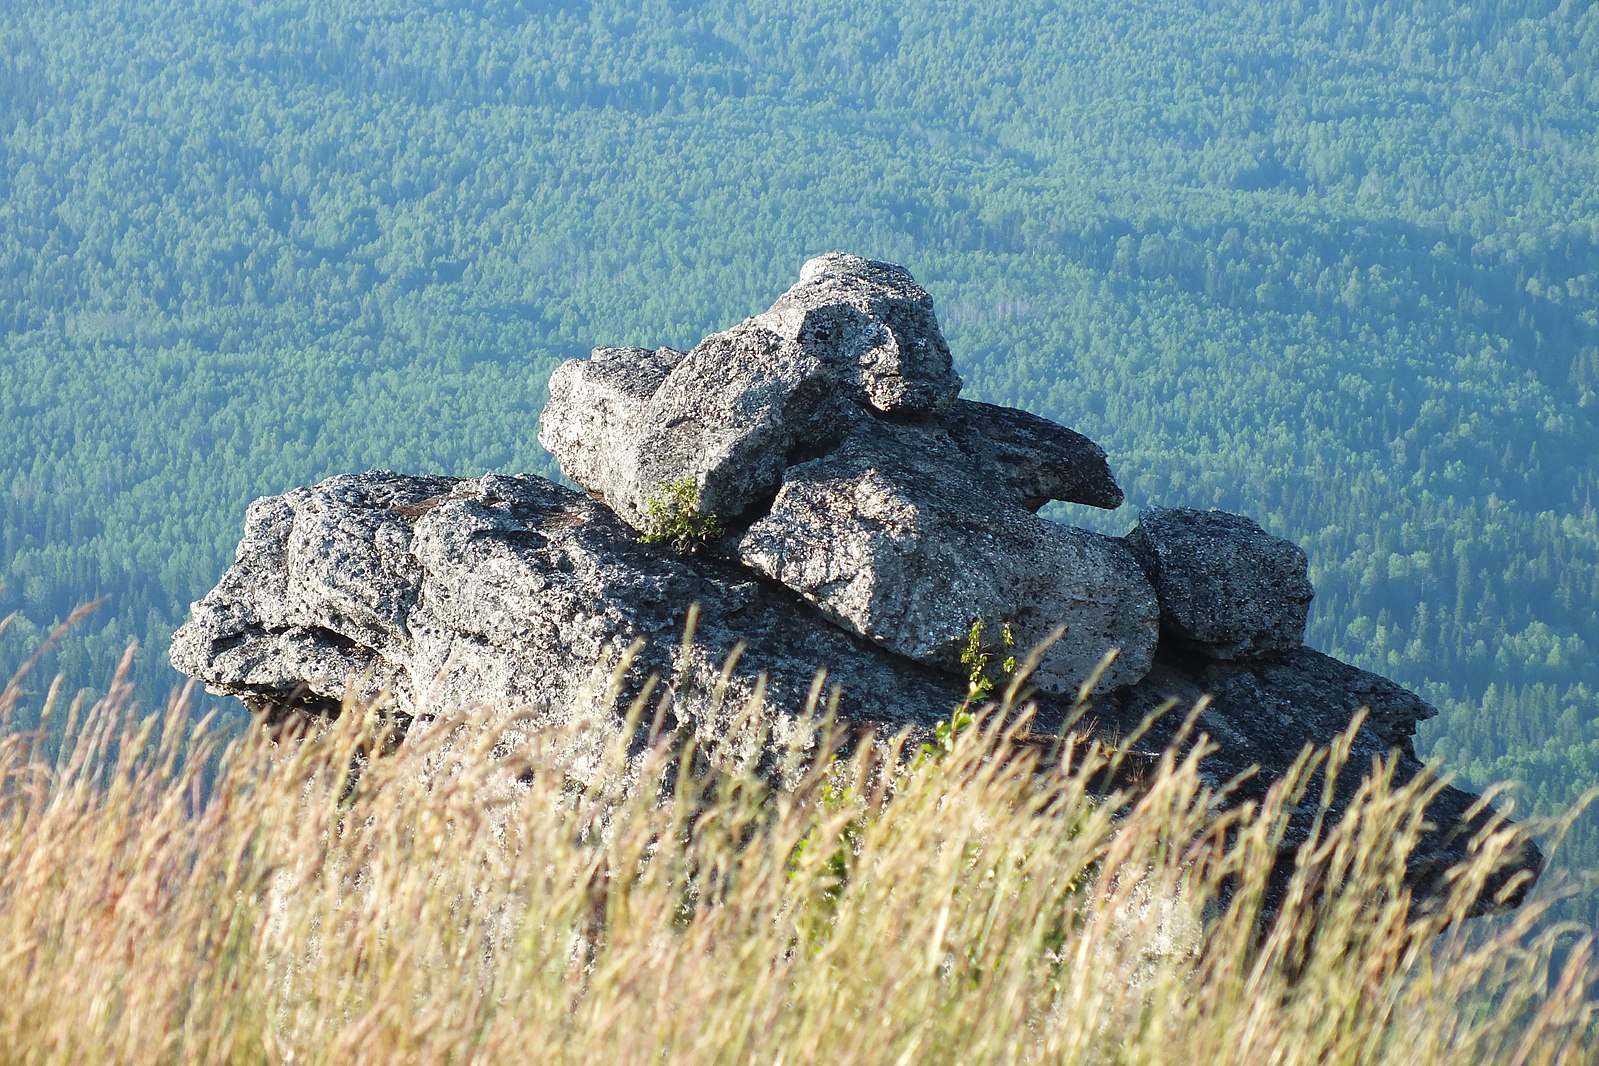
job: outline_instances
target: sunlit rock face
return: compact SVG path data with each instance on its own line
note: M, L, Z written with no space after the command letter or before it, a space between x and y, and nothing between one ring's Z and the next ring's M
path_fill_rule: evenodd
M1148 509L1123 539L1040 518L1049 499L1113 509L1124 501L1103 450L1082 434L1025 411L965 400L928 293L902 267L835 252L809 261L772 307L685 350L602 347L555 370L539 436L583 493L532 475L449 478L374 472L341 476L252 504L234 563L172 638L173 665L275 720L336 713L346 695L385 701L404 721L466 706L497 706L537 729L608 701L618 721L650 676L670 727L721 735L731 708L746 708L774 735L831 687L840 717L877 730L928 731L972 694L974 650L993 668L1040 645L1028 681L1035 734L1064 725L1121 744L1156 709L1174 709L1141 740L1143 756L1205 736L1215 745L1205 772L1240 798L1260 797L1291 768L1306 744L1326 744L1356 723L1350 765L1333 790L1336 814L1380 755L1392 759L1401 782L1424 773L1411 742L1418 723L1436 712L1399 686L1302 646L1312 592L1303 551L1240 515L1183 509ZM1493 814L1466 791L1441 789L1411 866L1413 887L1431 892ZM671 507L682 531L714 514L709 541L648 537ZM1542 866L1531 843L1486 891ZM1312 829L1310 808L1283 836L1285 860ZM607 674L626 655L635 663L619 686ZM1183 713L1201 703L1192 736L1178 730ZM683 637L692 604L697 620L691 641Z
M805 262L795 285L751 322L797 344L833 368L841 383L873 409L886 414L929 415L945 408L962 387L936 319L931 298L903 267L843 253L828 253Z
M795 590L832 622L899 655L957 675L971 625L1007 626L1028 647L1063 629L1039 661L1034 683L1051 694L1070 695L1092 680L1105 692L1131 685L1149 671L1159 631L1154 589L1125 546L1103 536L1040 519L1033 513L1049 498L1113 509L1123 501L1102 449L1082 435L1027 412L957 399L960 385L927 292L902 267L833 252L806 262L796 283L766 311L705 339L689 351L602 348L556 369L540 438L571 477L640 531L649 529L649 505L675 483L692 482L699 511L715 515L742 534L730 549L751 570Z
M851 717L928 727L946 715L963 692L958 683L834 627L785 591L754 580L735 563L643 544L612 512L587 496L533 475L456 478L416 477L378 471L338 477L253 504L234 564L173 637L172 663L214 688L263 707L276 699L331 710L347 693L370 700L384 695L408 718L438 708L488 705L539 709L547 721L559 721L606 683L605 670L639 641L638 672L670 678L687 708L708 706L727 657L744 641L744 668L730 672L731 705L754 693L761 673L771 707L802 707L819 665L848 680L841 710ZM688 609L697 603L700 614L691 645L681 642Z
M769 513L754 523L737 544L738 557L752 569L797 591L835 622L907 658L958 673L974 620L1009 625L1018 645L1030 649L1065 627L1043 652L1032 678L1041 690L1069 696L1090 680L1113 649L1119 653L1095 682L1106 692L1132 684L1146 674L1154 656L1159 616L1153 590L1130 552L1117 540L1041 519L1022 505L1013 489L957 448L946 434L890 424L859 433L828 455L791 467Z

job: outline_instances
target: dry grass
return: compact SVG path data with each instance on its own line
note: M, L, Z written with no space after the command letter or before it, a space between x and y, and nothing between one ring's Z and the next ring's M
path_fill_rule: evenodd
M697 1062L1530 1063L1584 1061L1595 1035L1591 940L1541 925L1536 901L1509 918L1456 923L1512 835L1491 833L1435 912L1409 916L1400 874L1426 789L1374 779L1352 814L1303 851L1294 894L1267 933L1260 932L1261 892L1288 806L1302 801L1303 773L1260 807L1221 815L1191 760L1168 757L1135 794L1093 795L1115 753L1070 746L1046 769L1031 748L1011 756L998 717L965 731L943 758L859 754L824 762L793 747L783 791L723 746L685 754L668 737L651 746L604 745L581 776L564 753L581 727L519 740L510 757L491 715L436 726L349 776L377 739L350 714L321 737L276 747L257 734L223 743L180 702L141 720L120 687L92 708L63 708L52 694L43 730L19 731L15 685L0 705L0 1060L8 1062ZM825 748L829 731L821 724L800 734Z

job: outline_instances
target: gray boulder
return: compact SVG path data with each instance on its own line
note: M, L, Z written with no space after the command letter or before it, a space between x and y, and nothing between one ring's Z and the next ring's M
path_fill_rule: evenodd
M579 484L595 487L618 513L641 514L646 491L639 483L639 466L645 452L651 400L669 373L681 363L686 353L667 348L656 349L596 347L588 360L570 360L557 367L548 382L550 400L540 421L539 442L548 450L562 456L565 473ZM590 447L592 441L606 441L607 447Z
M318 487L256 500L248 510L234 562L205 599L193 606L190 621L175 632L170 657L178 670L225 687L216 690L246 698L339 699L346 691L368 700L387 690L410 694L409 676L401 669L409 637L407 623L420 589L420 568L410 550L411 533L405 510L439 499L454 484L449 478L413 477L386 487L382 506L372 506L371 474L358 478L335 478Z
M830 448L853 425L873 412L922 417L947 407L961 388L927 294L903 268L834 252L806 262L797 283L766 312L703 340L686 354L667 349L599 348L590 359L564 362L549 379L550 400L540 418L540 442L559 460L566 475L600 497L634 528L647 530L650 501L664 497L668 486L690 480L697 490L699 511L736 523L772 497L792 460Z
M797 283L752 322L800 345L835 369L844 383L878 411L900 415L928 415L953 402L961 386L949 349L938 326L930 296L903 267L834 251L814 258L803 264Z
M598 349L590 360L565 362L550 378L550 399L540 420L540 442L558 458L566 475L598 495L635 529L647 529L650 502L664 495L668 486L688 479L697 487L699 510L733 521L775 492L792 452L836 440L858 411L840 398L832 372L818 358L774 333L746 323L705 339L688 353L653 353L640 349Z
M776 492L789 465L829 452L846 434L887 414L951 441L1001 489L1033 511L1049 498L1113 508L1123 499L1101 449L1082 435L1026 412L956 399L960 385L928 295L902 267L832 252L806 262L797 283L765 312L703 340L686 354L671 349L597 348L589 359L566 361L552 375L538 437L569 477L601 498L634 528L647 530L649 506L677 482L693 482L699 511L737 526L754 519Z
M966 455L1017 495L1028 510L1036 511L1049 499L1113 509L1122 504L1124 495L1112 476L1104 450L1086 436L1028 412L975 401L956 400L945 413L943 424L947 433Z
M1159 598L1162 628L1173 638L1219 660L1271 655L1297 648L1302 642L1313 589L1308 579L1306 554L1292 542L1269 535L1249 518L1224 512L1186 509L1152 509L1144 512L1136 529L1126 537L1126 543L1143 566Z
M1022 649L1034 646L1062 626L1065 634L1044 652L1033 680L1045 692L1074 695L1112 648L1120 651L1098 682L1105 691L1134 683L1150 668L1158 632L1158 610L1153 592L1133 556L1117 540L1043 520L1024 508L948 438L912 427L878 424L853 435L829 455L791 468L768 514L753 524L737 545L745 565L797 591L834 621L908 658L960 674L966 672L959 659L974 621L982 620L992 634L1008 623Z

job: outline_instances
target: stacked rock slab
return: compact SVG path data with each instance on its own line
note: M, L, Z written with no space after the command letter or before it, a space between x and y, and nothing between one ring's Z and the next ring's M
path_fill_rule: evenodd
M1023 647L1054 639L1042 655L1033 682L1049 693L1072 694L1091 681L1108 691L1132 685L1149 671L1159 632L1155 593L1125 544L1038 518L1034 512L1049 498L1114 509L1122 500L1103 451L1085 437L1026 412L956 399L961 385L928 295L902 267L837 253L812 259L768 311L702 341L685 355L662 349L597 349L591 359L566 362L553 374L540 436L568 476L601 498L636 529L648 530L649 505L674 485L692 481L700 509L736 529L729 547L747 567L796 591L837 624L919 663L957 673L973 623L1009 627Z
M1248 659L1289 651L1302 644L1312 592L1306 554L1291 542L1270 535L1249 518L1224 512L1158 508L1145 511L1126 541L1152 581L1160 603L1163 632L1172 639L1215 659Z
M1143 738L1146 756L1204 734L1215 744L1201 771L1240 798L1260 797L1289 771L1306 745L1323 745L1353 728L1350 768L1332 788L1336 819L1374 758L1388 757L1400 783L1425 772L1412 747L1416 725L1436 712L1402 687L1301 646L1311 593L1304 553L1245 518L1216 511L1149 509L1126 539L1114 539L1041 519L1035 512L1049 498L1113 509L1123 501L1101 449L1085 437L1026 412L964 400L928 296L901 268L838 254L816 258L771 309L690 349L604 348L555 372L540 437L589 496L529 475L460 479L380 473L345 475L251 505L235 562L173 637L172 664L271 717L334 714L346 695L387 699L404 718L482 704L527 716L534 728L592 712L603 689L617 714L649 674L659 678L677 725L719 736L724 709L755 699L775 733L807 704L818 668L839 686L839 715L873 725L929 730L969 693L959 653L974 620L1013 626L1020 650L1062 626L1066 633L1038 661L1035 728L1059 727L1107 650L1120 655L1098 679L1089 726L1117 744L1156 710L1171 709ZM1425 896L1495 814L1469 792L1439 789L1410 862L1410 883ZM686 479L698 488L700 509L722 517L727 535L701 552L641 542L651 500ZM1530 841L1486 884L1482 899L1519 898L1543 860ZM1292 815L1282 847L1290 853L1320 818L1311 803ZM626 652L638 655L626 690L606 691L606 672ZM688 605L700 607L694 641L681 640ZM1199 704L1197 735L1177 726Z
M671 680L676 715L700 724L714 702L735 708L761 689L769 706L793 713L803 708L820 665L849 680L839 712L847 717L930 728L960 696L954 684L814 617L781 590L764 587L730 562L643 545L613 513L586 496L533 475L457 479L370 472L338 477L251 505L233 565L174 636L169 656L177 668L265 713L335 714L343 698L387 699L404 719L468 707L536 708L538 724L554 725L592 706L609 682L608 670L637 642L637 669L620 708L649 673ZM693 642L682 641L689 606L700 607ZM724 664L742 643L744 659L724 675Z
M1142 678L1152 661L1156 615L1155 600L1132 554L1107 537L1045 521L1000 491L974 505L974 485L992 486L992 475L967 458L944 436L887 424L849 437L834 453L792 467L768 515L753 523L736 545L744 564L800 593L835 621L911 659L957 671L974 619L1008 624L1022 647L1032 647L1064 626L1066 631L1045 651L1031 680L1044 691L1072 694L1092 676L1111 648L1122 652L1099 680L1105 689L1119 688Z

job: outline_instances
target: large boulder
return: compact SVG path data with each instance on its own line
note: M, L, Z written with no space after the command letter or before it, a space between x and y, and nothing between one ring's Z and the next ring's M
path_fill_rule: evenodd
M796 283L768 311L704 339L686 354L667 349L599 348L590 359L567 361L554 372L538 438L572 479L598 495L634 528L648 529L651 502L664 498L673 484L692 482L699 511L735 523L773 496L789 463L832 446L851 425L874 414L928 416L950 405L961 385L935 318L930 297L902 267L833 252L806 262Z
M732 521L773 495L794 452L824 445L841 434L858 411L839 397L833 373L819 358L779 335L747 323L707 338L687 353L663 356L640 349L597 349L593 358L560 365L550 379L550 399L541 418L540 442L559 459L568 477L594 492L635 529L648 530L651 502L664 498L670 485L692 481L700 511Z
M797 283L765 312L705 339L687 353L668 348L596 348L588 360L569 360L553 372L538 435L569 477L596 495L636 529L649 529L651 502L665 499L673 485L691 482L698 512L746 525L775 494L790 466L826 453L861 426L913 424L959 448L994 484L984 495L1007 491L1032 511L1050 498L1114 509L1123 500L1101 449L1081 434L1022 411L956 399L960 385L927 294L902 267L832 252L806 262Z
M930 296L903 267L836 252L816 257L803 264L797 283L752 322L796 343L836 368L842 381L877 411L899 415L928 415L953 402L962 384L936 319Z
M540 441L549 451L561 454L566 474L581 485L602 487L596 489L618 513L640 516L648 490L639 483L641 459L648 451L651 422L647 414L653 397L669 373L681 363L686 353L669 348L596 347L588 360L568 360L555 370L548 382L550 400L540 421ZM587 446L594 441L605 441L604 448Z
M1234 659L1267 656L1297 648L1302 643L1313 590L1307 575L1307 556L1297 545L1269 534L1249 518L1225 512L1159 508L1146 511L1125 541L1144 568L1160 600L1162 628L1176 640L1217 659Z
M1153 592L1132 555L1117 540L1040 519L1022 506L948 439L911 428L883 425L852 436L834 452L791 469L769 513L752 525L737 546L744 564L798 592L834 621L911 659L962 674L961 655L974 622L981 620L992 634L1008 624L1021 648L1030 648L1064 627L1064 634L1043 653L1033 680L1043 691L1071 695L1091 679L1110 650L1119 655L1097 680L1106 691L1134 683L1149 669L1156 643L1158 612Z

